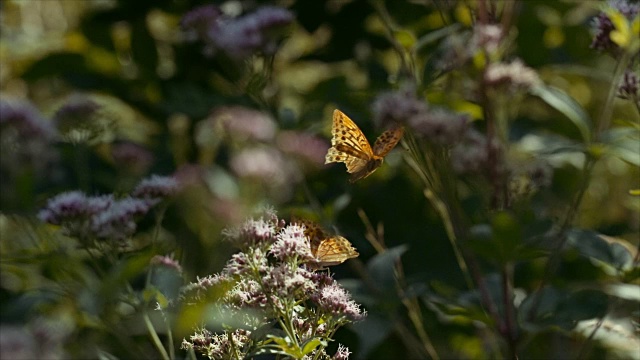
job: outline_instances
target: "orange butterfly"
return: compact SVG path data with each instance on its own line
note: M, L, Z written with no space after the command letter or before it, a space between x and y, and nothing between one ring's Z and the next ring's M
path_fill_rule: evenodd
M349 259L360 255L357 251L347 239L339 235L329 236L322 230L318 224L308 220L293 218L292 222L305 226L304 234L310 241L311 252L318 262L318 268L323 268L340 264Z
M333 114L332 133L332 146L328 151L325 158L325 164L333 162L341 162L345 163L348 173L352 174L349 181L352 183L369 175L382 165L384 156L395 147L402 137L404 133L404 128L399 125L386 131L377 138L372 149L368 141L362 132L354 122L342 112L336 109Z

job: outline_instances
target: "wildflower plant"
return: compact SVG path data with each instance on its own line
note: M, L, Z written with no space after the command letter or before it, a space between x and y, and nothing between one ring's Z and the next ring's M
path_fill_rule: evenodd
M225 237L242 251L233 255L221 272L186 286L181 297L182 301L192 305L207 299L201 295L217 288L219 295L214 303L220 314L212 325L219 328L221 332L211 332L204 323L201 330L183 341L181 348L194 351L211 359L232 359L271 354L295 358L329 359L326 349L330 344L336 331L341 327L363 319L367 313L352 299L350 294L332 278L328 272L310 270L318 262L311 253L310 240L304 233L304 225L292 224L279 219L271 212L258 219L249 219L237 228L225 231ZM335 357L348 358L348 350L340 344Z

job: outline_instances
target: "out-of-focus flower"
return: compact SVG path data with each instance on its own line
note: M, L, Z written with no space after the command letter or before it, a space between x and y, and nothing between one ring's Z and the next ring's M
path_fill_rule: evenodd
M526 66L518 59L508 63L493 63L488 66L485 71L484 78L485 83L489 86L497 87L500 86L507 86L512 89L523 89L525 90L540 84L541 81L536 71Z
M236 246L241 249L245 249L249 246L274 243L276 239L276 231L278 224L266 219L261 218L257 220L251 219L246 220L240 227L227 229L223 233L226 239Z
M54 225L61 225L64 235L77 237L82 240L92 237L91 222L92 217L100 212L105 210L110 207L114 200L111 195L94 197L88 197L83 193L79 191L68 192L62 193L48 200L47 206L39 212L38 217L40 220Z
M0 183L3 189L1 199L14 199L18 201L17 194L13 190L24 174L30 174L29 177L38 180L51 180L55 175L55 165L59 159L57 150L52 146L57 134L51 123L44 118L33 105L27 102L2 98L0 104Z
M187 41L194 41L205 38L210 27L214 25L222 15L222 11L216 6L211 4L212 5L205 5L197 7L185 14L181 20L181 27L184 32Z
M275 121L268 115L260 111L238 106L232 106L230 107L222 107L213 111L209 118L216 129L219 126L235 140L245 141L250 140L269 141L273 139L276 133L277 127Z
M73 191L60 194L49 200L46 207L39 212L38 217L43 221L55 225L62 225L63 234L76 237L81 241L97 239L123 240L134 233L137 226L135 220L148 212L151 206L147 201L129 197L123 199L115 200L112 195L88 197L83 193L78 191Z
M454 147L451 152L451 160L454 171L459 174L477 173L487 168L488 162L488 157L487 138L479 132L472 129L469 129L465 135L463 140Z
M149 150L142 146L132 142L120 142L113 145L111 149L111 154L115 165L133 174L143 174L147 172L154 160L153 154Z
M98 213L92 217L91 224L91 229L93 233L98 239L122 241L134 234L137 228L136 219L149 212L150 206L147 201L134 198L128 197L112 202L107 209Z
M381 128L386 128L395 126L399 123L405 124L413 117L422 114L427 111L427 103L416 98L415 91L412 86L406 86L398 91L385 92L377 96L372 106L372 110L374 115L374 123Z
M619 86L617 95L621 98L631 100L640 101L640 78L637 73L630 69L627 69L624 74Z
M281 7L269 6L260 7L253 12L236 18L232 18L221 13L218 8L211 6L205 6L196 9L187 14L182 21L182 25L186 32L189 40L197 37L205 43L205 54L213 55L219 50L236 59L242 59L259 52L269 55L276 51L278 42L281 37L279 33L282 28L293 22L294 17L291 12Z
M80 95L74 95L69 98L57 111L53 116L53 120L63 140L75 144L85 143L91 145L108 141L114 138L115 134L114 130L115 120L100 112L101 106L89 97Z
M595 17L592 23L593 39L591 44L591 48L604 52L609 52L616 57L622 48L626 48L635 40L636 46L638 46L638 35L640 32L640 19L638 15L640 12L640 3L623 0L609 0L607 4L606 8ZM638 50L628 49L632 53Z
M442 145L452 145L458 141L465 133L470 119L468 115L455 113L439 108L433 109L425 113L415 116L410 119L409 124L418 134L426 138L431 142Z
M289 167L285 159L279 151L269 147L256 147L254 148L245 148L231 158L230 165L233 170L238 176L260 179L274 185L280 185L288 181L292 175Z
M173 269L182 274L182 270L181 266L177 260L173 259L174 258L170 256L166 256L156 255L150 260L150 265L162 266Z
M471 40L471 46L467 49L470 51L469 55L473 56L477 51L481 50L489 54L494 54L499 50L501 43L504 38L504 31L500 25L490 24L479 24L474 26L473 33Z
M278 134L276 142L279 149L286 153L301 157L310 163L318 167L322 166L324 163L325 155L330 146L326 140L310 134L293 131L283 131Z
M154 205L165 199L174 195L179 191L180 187L178 182L175 178L167 176L160 176L155 174L150 177L142 180L135 188L131 194L133 197L146 200L149 204Z

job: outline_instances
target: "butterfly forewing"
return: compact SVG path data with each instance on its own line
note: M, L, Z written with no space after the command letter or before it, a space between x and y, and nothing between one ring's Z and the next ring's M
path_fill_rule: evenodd
M404 128L400 126L397 126L386 131L377 138L374 144L373 148L373 152L376 156L383 157L390 151L394 148L401 139L404 133Z
M349 182L353 182L366 177L375 171L383 163L383 158L398 142L402 137L405 130L401 127L396 127L386 131L376 140L373 150L368 141L356 124L341 111L336 109L333 114L332 131L332 147L329 149L325 158L325 164L333 162L341 162L345 163L348 173L352 174Z
M353 149L358 150L361 154L370 158L373 153L370 145L368 141L357 125L352 120L339 110L336 109L333 114L332 135L332 145L335 146L341 144Z

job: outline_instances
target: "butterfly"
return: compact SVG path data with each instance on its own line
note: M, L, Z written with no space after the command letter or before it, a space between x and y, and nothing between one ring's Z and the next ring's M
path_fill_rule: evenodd
M362 132L354 122L342 112L336 109L333 114L332 131L332 146L328 151L325 158L325 164L336 162L341 162L345 163L348 173L352 174L349 181L352 183L368 176L382 165L384 156L395 147L402 137L404 133L404 128L400 126L394 127L386 131L377 138L372 149L368 141Z
M291 221L305 227L304 234L309 240L312 254L316 258L317 264L313 264L319 269L340 264L349 259L359 256L359 254L349 241L344 237L337 235L330 236L323 231L318 224L308 220L295 218Z

